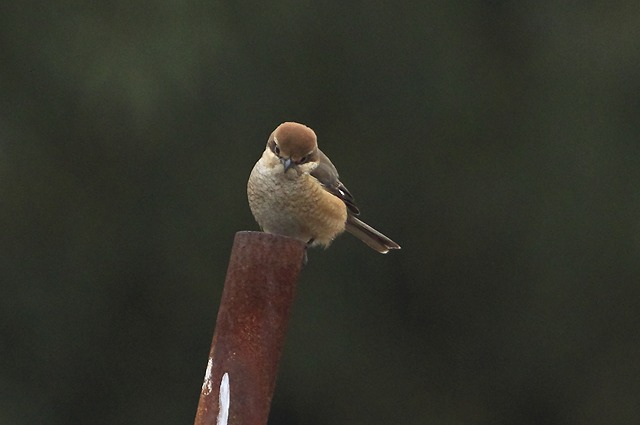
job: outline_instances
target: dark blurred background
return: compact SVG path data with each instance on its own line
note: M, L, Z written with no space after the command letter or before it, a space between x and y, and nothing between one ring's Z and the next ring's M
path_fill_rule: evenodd
M257 229L246 202L245 182L272 129L291 119L311 125L363 210L363 218L402 244L403 249L381 257L351 236L341 236L328 251L313 250L300 282L271 413L270 425L441 424L632 424L640 413L640 10L636 1L586 2L529 1L315 2L62 0L54 2L6 1L0 7L0 424L188 424L193 422L234 232Z

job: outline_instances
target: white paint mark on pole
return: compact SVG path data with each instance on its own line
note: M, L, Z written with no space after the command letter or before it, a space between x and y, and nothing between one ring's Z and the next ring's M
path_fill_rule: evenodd
M206 370L205 376L202 387L202 394L207 395L211 393L212 389L212 372L213 362L212 358L209 358Z
M219 399L219 411L217 419L216 425L227 425L229 413L230 399L230 389L229 378L228 373L224 373L220 384Z

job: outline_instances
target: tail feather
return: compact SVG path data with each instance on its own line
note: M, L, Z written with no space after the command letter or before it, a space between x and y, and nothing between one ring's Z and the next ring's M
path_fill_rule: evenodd
M373 249L381 253L386 253L391 249L400 249L401 247L395 242L381 233L357 218L353 215L349 215L346 224L346 230L353 235L365 243Z

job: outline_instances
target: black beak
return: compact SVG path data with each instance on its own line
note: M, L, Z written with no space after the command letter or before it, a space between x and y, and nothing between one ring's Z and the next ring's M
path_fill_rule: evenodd
M294 165L293 161L289 158L290 159L286 159L282 158L281 161L284 167L284 171L285 173Z

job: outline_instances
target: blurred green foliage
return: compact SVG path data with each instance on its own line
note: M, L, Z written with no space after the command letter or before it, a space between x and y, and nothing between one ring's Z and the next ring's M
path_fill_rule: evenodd
M350 236L340 237L328 251L314 250L303 273L272 410L271 424L632 424L640 412L640 78L640 10L636 2L472 1L426 2L78 1L5 1L0 7L0 273L0 424L172 424L193 422L231 242L236 231L257 228L246 205L245 182L272 129L285 119L310 124L363 209L363 218L402 244L404 250L380 257Z

